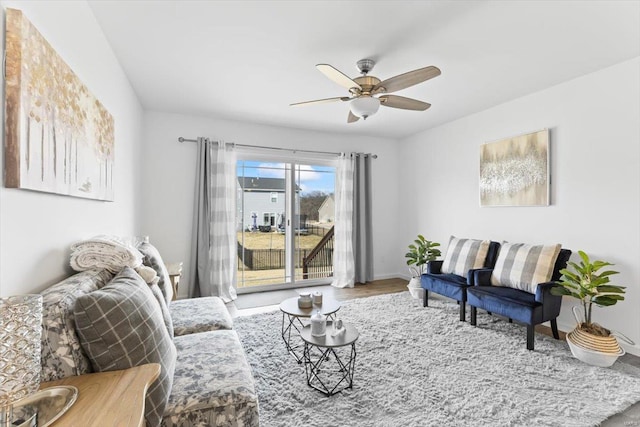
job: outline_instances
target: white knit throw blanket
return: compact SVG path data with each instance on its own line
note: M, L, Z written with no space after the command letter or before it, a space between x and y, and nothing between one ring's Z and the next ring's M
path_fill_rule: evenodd
M120 272L126 265L134 269L142 265L143 255L136 249L122 240L114 236L99 235L87 240L76 243L71 246L71 251L70 266L77 271L82 271L92 269L106 269L114 273Z

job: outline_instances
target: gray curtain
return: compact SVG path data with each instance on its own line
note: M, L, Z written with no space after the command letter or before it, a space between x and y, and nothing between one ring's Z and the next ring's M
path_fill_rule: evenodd
M237 241L236 234L235 202L236 198L236 157L233 145L210 141L206 138L198 138L194 211L190 272L189 297L219 296L227 303L237 298L235 286L236 264L235 254Z
M211 196L211 190L210 181L206 177L210 176L211 158L210 141L206 138L198 138L197 145L197 152L196 175L194 205L194 212L192 232L192 242L189 272L190 279L188 293L190 298L205 296L201 288L205 286L211 276L209 261L211 210L210 206Z
M355 160L354 165L353 200L353 248L355 272L355 282L360 283L364 283L372 281L374 276L373 257L372 224L372 200L371 177L372 157L370 154L354 153Z

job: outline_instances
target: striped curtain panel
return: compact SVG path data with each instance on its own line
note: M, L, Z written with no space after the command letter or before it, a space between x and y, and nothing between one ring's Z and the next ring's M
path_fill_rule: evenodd
M353 287L355 283L365 283L373 280L373 259L371 187L371 155L367 154L353 153L349 155L343 155L339 160L336 175L336 210L334 260L334 278L332 285L336 287Z
M350 287L354 287L354 278L355 274L354 265L353 242L353 182L354 160L351 156L343 154L339 160L336 172L335 211L335 225L334 260L334 270L332 286L340 288Z
M237 299L236 284L236 183L236 154L233 144L211 141L207 138L198 138L198 148L196 186L190 269L189 297L220 296L226 303Z

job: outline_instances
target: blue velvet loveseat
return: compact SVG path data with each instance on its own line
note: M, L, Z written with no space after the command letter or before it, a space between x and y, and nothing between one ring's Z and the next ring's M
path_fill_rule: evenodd
M461 239L451 236L444 260L431 261L427 263L427 272L421 276L421 285L424 290L423 306L428 307L429 292L433 292L453 299L459 302L460 309L460 320L465 322L465 315L467 296L467 288L473 285L474 278L473 274L474 268L494 268L500 245L496 242L467 239Z
M477 308L500 315L525 325L527 329L527 350L534 350L534 327L549 320L554 338L559 339L557 320L561 307L562 297L551 294L551 289L555 286L561 275L560 270L566 267L571 251L567 249L560 249L560 245L550 246L537 246L503 243L495 267L491 269L480 269L473 272L473 286L467 289L467 301L471 309L471 325L477 326Z

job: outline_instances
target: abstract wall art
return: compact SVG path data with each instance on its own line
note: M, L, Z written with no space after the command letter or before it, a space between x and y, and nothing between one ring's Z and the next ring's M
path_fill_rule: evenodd
M25 16L19 10L7 8L6 13L5 159L5 187L26 189L100 200L114 201L114 120L104 106L99 102Z
M480 149L480 206L546 206L550 205L549 186L550 181L549 170L549 131L545 129L540 131L483 144Z

